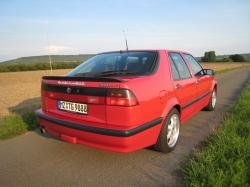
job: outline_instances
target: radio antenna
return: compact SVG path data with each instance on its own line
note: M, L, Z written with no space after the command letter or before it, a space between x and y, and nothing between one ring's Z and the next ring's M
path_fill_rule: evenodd
M123 33L126 45L126 49L128 52L128 46L127 37L124 29L123 32Z
M48 33L46 33L47 42L48 48L48 54L50 66L50 67L51 74L53 69L52 68L52 61L50 53L50 44L48 36Z

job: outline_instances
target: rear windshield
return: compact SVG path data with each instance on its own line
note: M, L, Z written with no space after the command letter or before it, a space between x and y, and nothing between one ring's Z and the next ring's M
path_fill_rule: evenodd
M113 53L105 53L97 55L89 59L71 71L68 75L69 76L105 76L113 76L117 75L122 76L145 75L151 73L154 68L157 56L157 52L117 52Z

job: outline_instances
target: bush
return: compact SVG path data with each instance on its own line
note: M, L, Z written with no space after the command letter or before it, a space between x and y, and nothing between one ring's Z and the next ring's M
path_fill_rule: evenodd
M11 114L10 116L2 117L0 119L0 140L3 139L7 139L24 133L28 131L33 130L38 127L38 126L34 112L28 112L22 115L18 114Z
M225 58L227 57L224 58L216 61L219 62L232 62L232 59L230 58Z
M231 55L229 56L230 58L231 59L235 62L245 62L246 61L243 56L238 54L233 54L235 55Z

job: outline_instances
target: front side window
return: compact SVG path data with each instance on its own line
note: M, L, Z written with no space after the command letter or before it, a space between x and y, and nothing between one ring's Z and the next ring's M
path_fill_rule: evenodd
M127 76L140 75L145 75L151 73L155 65L158 52L114 52L112 53L105 53L97 55L91 58L84 62L69 73L68 76L110 76L117 75L121 76L125 75Z
M191 78L191 74L190 73L187 65L179 53L169 53L169 54L177 69L177 71L178 71L181 78L182 79L184 79Z
M202 68L199 64L194 58L194 57L188 54L184 54L184 55L186 59L189 63L193 72L194 72L194 75L196 75L202 72Z

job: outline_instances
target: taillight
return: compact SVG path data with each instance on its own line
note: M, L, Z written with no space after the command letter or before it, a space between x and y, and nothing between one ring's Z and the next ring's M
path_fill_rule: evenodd
M47 110L45 98L44 87L44 82L42 79L41 88L41 107L43 111L46 111Z
M130 90L126 89L108 89L107 95L106 102L107 105L120 106L133 106L138 105L138 103L137 99L133 93Z
M42 94L41 99L41 107L43 111L47 111L46 103L45 98Z

